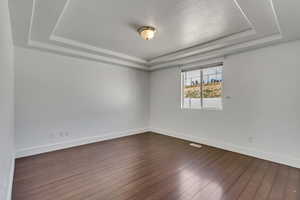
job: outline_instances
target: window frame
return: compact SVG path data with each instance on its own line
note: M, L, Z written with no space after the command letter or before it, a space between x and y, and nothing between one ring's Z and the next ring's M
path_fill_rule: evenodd
M215 62L217 63L213 63L202 65L195 65L191 67L181 67L180 73L181 83L181 109L184 110L191 110L216 111L222 111L223 109L223 101L224 97L223 93L224 85L224 63L222 62ZM203 107L203 92L202 84L200 84L201 90L201 100L200 98L201 103L201 107L190 107L192 106L186 107L184 105L184 94L185 82L184 77L185 79L184 72L186 72L196 70L200 70L200 83L202 83L203 77L203 69L212 68L214 67L222 67L222 71L221 75L222 79L221 96L221 108L213 107Z

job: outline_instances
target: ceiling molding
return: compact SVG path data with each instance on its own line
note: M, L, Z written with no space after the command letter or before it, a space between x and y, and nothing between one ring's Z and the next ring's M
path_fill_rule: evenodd
M62 11L59 16L52 31L50 35L50 37L54 35L55 35L55 33L64 15L64 14L69 6L70 2L70 0L66 0L66 2L62 10Z
M242 8L238 2L238 0L233 0L235 4L242 14L246 20L248 24L249 24L252 29L256 29L255 28L253 24L249 18L246 14L244 10L243 8L242 10Z
M27 42L28 46L47 50L69 54L95 60L100 61L107 63L111 63L111 64L129 67L141 69L145 70L149 70L149 68L147 65L118 58L115 58L111 56L103 56L86 52L56 45L49 44L42 42L36 41L32 39L32 30L34 21L36 2L38 0L32 0L32 6L30 22L28 33L28 40Z
M117 52L112 51L105 49L100 48L95 46L80 42L66 38L60 36L52 35L50 36L50 40L66 44L71 46L75 46L81 48L92 51L102 54L102 56L106 56L118 58L120 59L138 63L143 64L148 64L148 61L147 61L143 59L131 56Z
M221 57L217 58L206 60L196 62L184 65L179 68L182 70L194 69L196 67L201 67L210 65L218 63L223 63L225 59L224 57Z
M192 56L198 54L204 53L218 49L227 47L229 41L233 41L238 39L257 34L257 32L253 24L242 8L238 2L238 0L233 0L245 19L251 27L252 29L248 30L238 33L219 39L210 42L205 45L199 45L172 53L161 56L158 57L150 60L149 62L150 66L154 66L175 60L177 60L186 57ZM268 0L271 6L274 17L275 22L278 30L278 33L281 34L281 30L277 14L273 4L273 0Z
M32 47L44 49L62 53L69 54L82 57L100 61L111 64L129 67L145 70L150 70L150 68L144 65L139 64L135 64L131 62L127 61L123 61L119 59L115 58L110 58L105 56L101 56L94 54L88 53L59 46L31 40L29 40L28 43L28 45Z
M243 16L251 28L247 30L219 38L205 43L199 44L193 47L177 51L173 53L169 53L165 55L157 57L148 61L146 60L134 57L121 53L105 49L88 44L60 36L57 36L55 33L60 24L65 13L70 4L70 0L67 0L50 36L50 40L85 49L92 51L98 52L102 54L127 60L140 63L145 64L153 65L158 63L170 61L193 55L210 51L224 47L228 45L226 42L232 41L249 36L257 34L255 28L249 18L241 7L237 0L233 0L236 6Z
M199 62L205 60L212 59L228 55L235 53L244 52L242 51L248 50L252 48L257 48L261 47L265 45L269 45L281 40L282 39L282 35L280 34L277 34L259 39L241 43L236 45L234 45L214 51L211 52L206 54L200 54L188 57L187 57L173 61L155 65L150 66L150 70L155 70L163 68L172 67L180 65L186 65L195 62Z
M190 65L196 62L201 62L209 59L213 59L239 52L268 45L282 40L281 30L278 18L272 0L266 0L270 3L279 34L276 34L266 37L244 42L240 40L247 40L247 38L258 34L257 31L239 4L237 0L233 0L241 12L251 28L247 30L229 35L204 43L172 53L157 57L148 61L147 60L121 53L105 49L56 35L56 31L63 17L69 6L70 0L67 0L60 14L50 35L49 35L49 42L45 42L39 41L35 41L32 37L32 30L34 23L36 4L37 0L33 0L29 29L28 32L28 46L62 53L95 60L102 62L123 66L146 70L155 70L163 68L181 65ZM49 43L50 41L57 42L53 44ZM73 47L81 48L80 50L72 48Z
M214 44L211 46L204 47L204 50L199 49L199 52L196 54L191 53L189 57L189 53L188 51L186 57L180 55L181 51L176 55L178 59L170 60L165 61L157 59L155 63L155 59L150 61L150 69L153 70L170 67L174 67L180 65L188 65L195 62L199 62L212 59L216 59L216 58L253 49L263 47L269 45L274 44L283 40L283 38L278 16L273 3L273 0L268 0L271 6L277 28L278 33L273 35L245 42L240 42L242 43L226 46L224 44ZM249 22L253 28L253 32L255 29L253 25L245 13L236 0L234 0L236 4ZM172 57L172 55L166 55L168 60L168 56ZM215 43L220 42L220 41L215 41ZM248 34L246 33L244 37ZM252 33L253 35L257 33ZM226 40L226 38L223 39ZM221 41L222 42L226 41Z
M150 64L156 64L161 62L165 62L178 59L185 57L190 56L201 53L207 52L212 50L221 48L226 46L226 42L238 39L257 34L257 33L253 24L245 12L241 7L237 0L233 0L236 6L242 14L247 22L251 28L247 30L217 39L204 44L200 44L193 47L177 51L178 52L171 53L154 58L149 61Z
M269 2L271 6L274 17L274 19L276 23L276 24L279 34L282 34L281 26L280 25L278 16L274 6L273 0L269 0Z
M28 31L27 42L29 46L29 41L31 41L32 30L34 19L35 12L36 0L32 0L32 5L30 18L30 22Z
M165 56L160 56L149 61L149 64L153 65L161 63L179 59L182 58L198 54L203 53L217 49L222 48L228 45L228 42L243 38L249 36L255 35L257 32L253 29L249 29L251 30L241 31L243 32L233 34L210 42L204 45L203 44L199 45L189 48L177 51L177 52L164 55Z
M88 44L77 41L56 35L55 33L60 24L63 17L66 11L69 6L70 2L70 0L67 0L62 11L59 16L51 33L49 39L54 41L64 43L71 46L74 46L92 51L98 52L99 53L104 55L102 56L108 55L106 56L114 57L126 60L143 64L147 64L148 63L146 60L139 58L131 56L121 53L105 49Z

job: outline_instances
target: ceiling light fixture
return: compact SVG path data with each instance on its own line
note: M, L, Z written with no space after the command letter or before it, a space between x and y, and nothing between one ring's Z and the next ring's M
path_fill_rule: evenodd
M153 27L149 26L143 26L139 28L138 31L138 32L143 39L146 40L150 40L154 38L156 31L157 30Z

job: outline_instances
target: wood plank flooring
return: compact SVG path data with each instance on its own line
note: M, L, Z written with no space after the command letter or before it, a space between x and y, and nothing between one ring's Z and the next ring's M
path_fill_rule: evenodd
M13 194L13 200L300 200L300 170L286 166L223 150L207 146L200 149L189 146L189 142L182 140L153 133L145 133L136 135L77 147L33 156L16 160L16 164Z

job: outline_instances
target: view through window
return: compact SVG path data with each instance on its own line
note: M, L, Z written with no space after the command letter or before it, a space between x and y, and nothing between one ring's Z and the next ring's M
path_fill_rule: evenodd
M213 109L222 110L222 91L223 79L222 75L223 71L223 66L223 65L193 70L188 70L182 71L182 108L197 109Z

